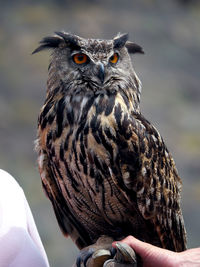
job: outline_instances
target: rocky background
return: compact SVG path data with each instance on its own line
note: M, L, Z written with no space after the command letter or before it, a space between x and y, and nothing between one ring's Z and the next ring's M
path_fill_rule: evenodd
M36 136L37 116L45 98L45 91L49 53L45 52L32 56L31 52L36 48L41 38L52 33L57 30L63 30L78 34L84 37L111 38L118 32L129 32L131 40L143 46L146 55L133 55L133 61L136 71L142 82L143 88L141 103L142 111L147 118L158 128L175 159L179 173L183 181L182 205L188 236L188 247L200 246L200 181L199 177L200 169L200 13L200 1L181 0L177 1L151 0L100 0L74 1L70 0L32 1L20 1L0 1L0 167L11 173L23 188L30 205L50 262L51 266L70 267L76 256L78 251L70 239L65 239L59 229L50 203L42 192L41 184L36 162L36 154L33 149Z

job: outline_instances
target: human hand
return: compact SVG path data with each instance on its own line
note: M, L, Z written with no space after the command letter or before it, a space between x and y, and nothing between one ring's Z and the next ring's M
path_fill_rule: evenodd
M141 241L137 239L132 236L129 236L119 242L122 242L127 244L142 258L143 266L144 267L164 267L183 266L185 267L200 266L200 248L196 248L187 250L179 253L160 248L147 243ZM113 245L115 247L118 242L114 242Z

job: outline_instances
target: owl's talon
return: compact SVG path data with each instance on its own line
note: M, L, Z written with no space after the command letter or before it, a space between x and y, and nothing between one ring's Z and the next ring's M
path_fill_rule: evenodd
M137 260L136 262L136 256L135 252L128 244L120 242L116 243L117 252L115 256L116 261L118 262L130 264L136 264Z
M83 266L86 267L87 267L87 262L89 258L93 255L94 251L94 249L92 248L87 249L89 250L84 250L80 252L79 256L77 257L76 264L77 267L81 267L81 266L83 262Z
M104 262L111 258L111 252L109 250L105 249L98 249L100 250L96 250L93 254L92 256L93 262L93 266L98 267L99 267L103 266Z
M124 243L118 242L117 244L116 242L116 247L114 256L112 259L108 259L108 260L104 262L103 267L132 267L137 266L136 257L136 255L133 249L128 245Z
M132 267L136 266L134 264L126 263L120 263L118 262L114 259L110 259L108 260L104 263L103 267Z
M117 249L112 247L113 238L111 238L107 236L101 236L96 242L96 243L90 246L86 247L80 251L79 255L77 258L76 263L72 266L75 267L83 267L81 266L88 267L102 267L105 262L109 259L114 258L114 257L116 253Z
M110 259L106 261L105 261L103 265L103 267L110 267L115 266L116 261L114 259Z
M117 249L113 247L110 249L111 257L111 258L115 258L114 257L117 251Z
M97 250L93 253L92 258L95 259L99 257L102 257L107 256L111 257L111 252L109 250L105 249L99 249Z

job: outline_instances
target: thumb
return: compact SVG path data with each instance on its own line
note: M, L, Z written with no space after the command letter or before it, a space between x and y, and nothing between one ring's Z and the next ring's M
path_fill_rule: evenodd
M132 248L134 249L136 253L140 255L142 258L147 256L150 252L150 254L154 253L158 253L162 251L163 249L156 247L152 245L139 240L132 236L129 236L119 242L123 242L127 244Z

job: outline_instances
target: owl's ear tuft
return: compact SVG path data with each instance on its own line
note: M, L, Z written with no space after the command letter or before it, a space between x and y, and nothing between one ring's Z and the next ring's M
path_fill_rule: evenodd
M80 38L77 36L69 33L63 32L55 32L55 34L56 34L64 40L66 45L71 48L74 49L80 49L79 40Z
M50 49L54 49L60 46L60 44L64 44L66 46L74 49L76 48L80 48L80 46L78 44L78 38L75 36L71 34L63 32L55 32L56 35L52 36L50 36L43 38L40 42L40 46L33 51L32 54L38 53L39 52L43 50Z
M132 42L128 42L130 41L126 42L125 46L130 54L132 54L139 53L144 54L143 48L140 46Z
M128 34L126 33L124 34L118 34L115 38L114 36L113 43L113 48L115 49L119 49L125 46L126 43L128 39Z
M58 47L61 42L63 42L63 39L57 36L49 36L44 38L40 41L40 43L41 45L35 49L32 53L33 54L37 53L43 50L50 49Z

